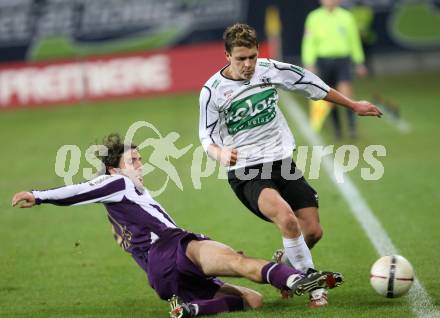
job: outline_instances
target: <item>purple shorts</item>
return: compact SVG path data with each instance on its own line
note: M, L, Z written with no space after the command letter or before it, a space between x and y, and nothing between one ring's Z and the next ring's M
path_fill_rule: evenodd
M208 277L187 257L185 252L188 243L193 240L209 240L209 238L202 235L179 230L170 231L164 235L153 244L149 252L147 261L134 255L133 256L136 261L147 273L150 285L154 289L161 299L168 300L175 294L185 302L189 302L198 299L211 299L224 283L215 277Z

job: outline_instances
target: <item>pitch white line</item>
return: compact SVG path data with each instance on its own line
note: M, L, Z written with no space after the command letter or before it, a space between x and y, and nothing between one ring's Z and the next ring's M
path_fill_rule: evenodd
M358 189L347 175L344 176L344 183L337 183L334 173L334 160L327 156L322 159L324 169L335 185L349 206L352 213L377 251L380 256L385 255L400 254L394 245L383 227L370 208ZM282 100L288 106L284 108L289 116L295 122L295 127L306 139L309 144L316 145L324 145L322 138L310 128L308 118L290 94L281 92ZM408 299L412 310L417 317L422 318L440 318L440 313L432 302L431 298L417 278L409 292Z

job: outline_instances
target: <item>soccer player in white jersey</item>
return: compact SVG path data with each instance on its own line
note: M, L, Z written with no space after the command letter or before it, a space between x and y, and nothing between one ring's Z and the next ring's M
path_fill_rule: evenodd
M203 87L200 94L200 108L199 135L202 145L209 156L228 167L228 180L233 190L242 203L260 218L275 223L282 235L285 256L292 265L305 271L314 267L310 250L323 235L319 220L317 194L296 168L291 158L295 145L295 141L285 119L278 106L278 88L298 92L314 100L323 99L350 109L361 116L382 116L381 111L371 103L364 101L353 101L330 87L314 74L297 66L272 60L258 58L258 44L255 30L247 24L234 24L226 29L224 33L225 53L228 64L209 79ZM309 306L318 307L328 305L326 290L322 289L311 292Z

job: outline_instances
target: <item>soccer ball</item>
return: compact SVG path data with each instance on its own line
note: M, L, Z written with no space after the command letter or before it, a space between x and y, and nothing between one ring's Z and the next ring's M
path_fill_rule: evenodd
M414 272L412 267L408 260L399 255L390 255L388 256L384 256L378 259L372 266L370 274L370 282L375 291L381 295L390 298L394 298L402 296L408 292L412 285L414 280Z

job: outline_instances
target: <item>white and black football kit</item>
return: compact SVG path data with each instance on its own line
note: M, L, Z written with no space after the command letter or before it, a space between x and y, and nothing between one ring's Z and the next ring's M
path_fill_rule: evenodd
M296 91L311 99L318 100L326 97L330 89L321 79L314 74L297 66L268 59L257 59L255 72L250 80L235 80L225 77L223 72L226 67L213 75L202 88L200 96L200 109L199 136L205 151L211 143L224 147L237 149L238 155L236 165L228 167L228 179L231 186L239 198L249 209L262 218L267 220L259 211L257 202L260 192L267 187L277 189L294 210L310 206L317 206L317 194L308 184L303 177L287 178L283 172L294 173L295 165L291 158L295 143L294 138L283 115L278 106L278 88L290 91ZM273 163L269 173L263 167ZM249 175L250 170L256 173Z

